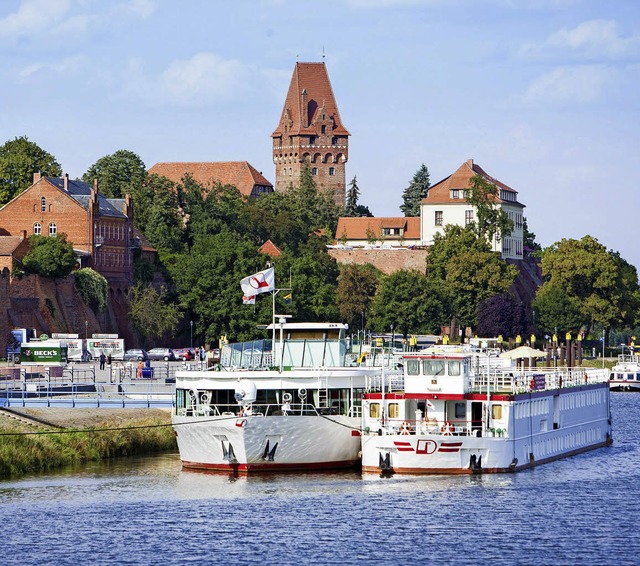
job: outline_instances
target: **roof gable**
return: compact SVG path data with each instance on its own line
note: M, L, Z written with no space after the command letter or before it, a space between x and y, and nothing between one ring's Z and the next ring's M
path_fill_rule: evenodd
M177 184L181 184L184 177L188 174L198 183L209 188L218 183L225 185L234 185L244 196L251 196L256 186L267 188L264 192L273 192L273 186L266 178L246 161L236 162L159 162L149 169L149 173L165 177Z
M95 190L93 186L83 181L67 179L64 177L43 177L42 179L55 187L64 194L76 201L81 206L88 212L93 190ZM123 199L109 199L98 192L98 199L99 215L104 217L123 218L127 217L124 213Z
M457 189L463 190L471 188L471 180L475 175L479 175L502 190L513 194L515 200L503 200L497 197L496 202L506 203L518 206L524 206L517 201L517 191L505 184L489 175L478 165L474 163L472 159L469 159L460 166L454 173L430 187L427 195L421 202L425 204L464 204L467 202L462 193L458 198L451 198L451 190Z
M324 62L297 62L293 74L285 101L280 121L272 136L281 136L287 126L287 132L294 135L302 133L311 133L316 131L311 126L322 107L334 123L333 133L337 135L350 135L342 123L327 71Z

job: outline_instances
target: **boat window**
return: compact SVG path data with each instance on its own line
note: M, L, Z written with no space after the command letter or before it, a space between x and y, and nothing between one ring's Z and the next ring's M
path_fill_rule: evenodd
M389 418L396 419L394 418L399 418L399 404L397 403L389 403L388 408L388 414Z
M369 414L370 418L380 418L380 404L378 403L373 403L370 405Z
M419 375L420 371L419 370L419 360L411 359L407 360L406 361L407 375Z
M460 376L462 372L462 364L460 360L453 360L448 362L448 375L453 376Z
M423 360L423 375L435 376L444 375L445 364L445 360Z
M502 419L502 405L496 404L498 405L492 405L492 418L498 420Z
M457 402L456 404L455 402L455 418L457 419L461 419L466 417L466 407L465 403L461 402Z
M640 381L640 373L637 373L636 376L636 380Z

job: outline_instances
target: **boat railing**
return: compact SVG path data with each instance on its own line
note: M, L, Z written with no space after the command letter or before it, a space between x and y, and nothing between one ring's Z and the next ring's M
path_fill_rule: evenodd
M180 416L221 417L237 418L253 416L304 416L337 415L341 412L335 407L317 407L308 403L253 404L249 408L241 407L236 404L218 404L196 403L185 407L177 408L176 413Z
M384 391L391 391L398 392L404 390L404 374L400 371L384 374L382 373L377 373L367 377L366 390L370 392L378 392L383 391L383 385L384 387Z
M385 419L383 424L380 420L380 428L372 427L367 427L363 432L366 434L384 434L417 435L433 435L445 437L458 436L481 436L483 435L491 437L508 437L508 432L506 427L485 427L483 421L453 420L439 420L434 417L427 417L420 420Z

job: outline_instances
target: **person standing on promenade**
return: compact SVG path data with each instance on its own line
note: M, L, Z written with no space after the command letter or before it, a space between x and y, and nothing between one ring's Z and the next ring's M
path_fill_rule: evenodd
M99 368L100 370L104 370L105 369L105 365L106 357L103 351L100 355L99 358Z

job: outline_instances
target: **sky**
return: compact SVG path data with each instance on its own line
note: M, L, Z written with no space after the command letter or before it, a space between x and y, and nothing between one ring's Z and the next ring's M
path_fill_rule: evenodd
M640 2L633 0L328 0L321 2L292 0L1 0L0 5L0 56L4 79L0 94L0 144L23 135L53 155L71 178L81 177L95 161L120 149L134 151L149 168L160 161L247 161L275 185L271 133L277 127L295 63L325 61L343 123L351 133L346 174L348 182L355 176L361 192L359 203L368 206L375 216L401 216L402 193L422 164L427 166L433 184L454 172L466 159L472 159L490 175L518 191L528 225L542 246L590 235L640 269L637 220L640 210L637 170L640 142Z

